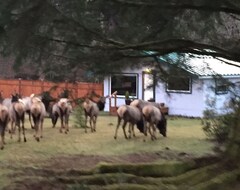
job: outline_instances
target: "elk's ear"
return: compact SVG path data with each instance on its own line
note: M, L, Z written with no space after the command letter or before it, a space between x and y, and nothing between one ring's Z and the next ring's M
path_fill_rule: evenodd
M114 95L117 95L117 91L116 91L112 93L112 97Z

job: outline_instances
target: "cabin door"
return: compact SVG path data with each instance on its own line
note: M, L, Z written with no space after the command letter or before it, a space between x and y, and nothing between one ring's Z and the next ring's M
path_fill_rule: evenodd
M150 73L143 72L143 100L146 100L147 101L151 99L154 99L154 95L153 82L153 75Z

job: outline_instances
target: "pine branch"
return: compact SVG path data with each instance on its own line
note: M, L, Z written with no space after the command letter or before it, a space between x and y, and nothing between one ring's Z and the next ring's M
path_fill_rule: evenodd
M127 57L136 58L147 57L142 55L143 50L144 51L155 51L158 53L154 53L153 56L158 56L167 54L172 52L185 53L192 53L200 55L207 55L215 57L223 57L230 60L239 60L240 62L240 56L239 54L229 53L228 51L211 45L199 43L194 42L189 40L171 39L160 41L153 41L136 44L126 44L126 45L122 47L107 44L95 45L84 44L76 42L59 39L55 38L51 38L44 36L39 36L46 40L53 41L58 43L62 43L75 46L78 47L85 47L93 49L99 49L111 51L118 50L124 50L123 57ZM135 50L141 52L137 55L132 55L132 51L134 51ZM126 53L126 50L130 52Z
M233 7L223 6L210 6L206 4L202 5L196 5L193 3L186 3L180 2L182 3L177 3L169 1L164 1L164 3L160 2L146 2L140 1L122 0L112 0L123 5L134 6L141 6L158 7L160 11L161 10L171 9L172 10L182 9L182 10L186 9L202 11L215 12L223 12L227 13L238 14L240 15L240 9L236 7L232 8ZM222 2L220 1L219 1L220 3Z
M65 22L69 23L73 23L74 25L79 27L83 29L87 32L88 32L101 39L105 42L110 43L117 45L123 45L123 43L112 39L110 39L104 36L100 33L90 29L91 28L86 27L86 26L75 19L74 18L70 18L64 14L65 13L55 7L54 5L50 4L49 5L51 6L63 17Z

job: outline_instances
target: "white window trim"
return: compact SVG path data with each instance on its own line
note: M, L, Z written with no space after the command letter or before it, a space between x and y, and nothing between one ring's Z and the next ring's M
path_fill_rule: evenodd
M168 89L168 82L166 82L166 92L173 93L180 93L191 94L192 92L192 79L193 78L189 77L189 90L172 90Z
M117 76L115 75L125 76L135 76L136 78L136 90L135 88L136 92L136 96L130 96L132 95L128 96L132 99L137 99L139 95L138 96L139 81L139 74L137 73L115 73L111 75ZM112 76L110 76L109 79L109 91L111 94L112 86ZM125 94L123 95L121 95L117 94L117 97L120 98L125 98Z

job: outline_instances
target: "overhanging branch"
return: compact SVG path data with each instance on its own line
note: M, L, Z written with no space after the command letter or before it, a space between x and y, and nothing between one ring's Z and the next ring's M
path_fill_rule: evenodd
M160 2L148 2L140 1L122 0L112 0L114 1L121 4L135 6L143 6L156 7L160 10L164 10L169 9L173 10L175 9L177 10L182 9L182 10L186 9L202 11L215 12L222 12L236 14L240 15L240 9L236 7L231 7L220 5L222 6L210 6L207 4L200 5L196 5L193 3L182 3L184 2L179 3L168 1ZM220 0L219 3L221 3L222 4Z

